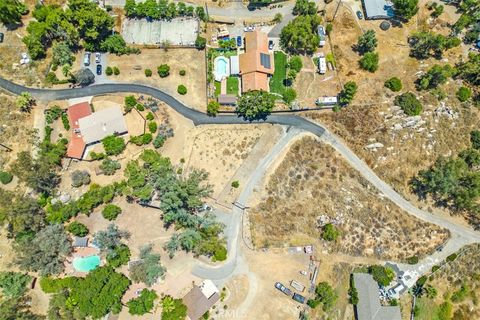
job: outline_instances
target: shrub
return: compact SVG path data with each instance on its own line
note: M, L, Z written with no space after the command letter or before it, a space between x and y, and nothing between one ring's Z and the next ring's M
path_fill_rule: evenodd
M54 105L52 108L45 110L45 115L47 124L51 124L60 117L63 111L62 110L58 105Z
M402 83L400 79L396 77L393 77L384 82L384 86L394 92L397 92L401 90L402 88Z
M111 267L116 268L126 264L129 262L131 254L129 247L123 244L122 244L117 247L108 253L106 257L107 262Z
M5 185L9 183L13 180L13 175L11 173L4 171L0 171L0 182Z
M182 70L179 71L179 75L181 76L185 76L186 75L186 71L182 69Z
M102 216L106 219L110 221L115 220L117 217L122 211L123 210L119 207L113 204L107 204L102 211Z
M72 172L71 177L72 182L71 185L76 188L77 188L83 185L87 185L89 184L91 180L90 175L87 170L74 170L76 171Z
M295 100L297 96L297 94L295 90L293 88L289 87L290 88L286 88L282 95L282 98L285 103L289 104Z
M231 187L236 188L238 188L240 184L238 180L236 180L231 183Z
M106 154L104 153L97 153L93 151L92 151L89 153L91 160L101 160L105 158L106 158Z
M210 101L207 106L207 114L210 116L216 116L218 113L220 106L220 104L216 101Z
M119 75L120 73L120 72L119 68L115 66L114 68L113 66L113 74L115 75Z
M327 241L336 241L339 235L339 231L338 230L333 224L329 223L323 227L322 238Z
M143 104L137 103L135 107L138 111L142 111L141 112L145 110L145 108Z
M105 70L105 72L107 76L111 76L113 73L113 69L109 66L107 66Z
M83 237L87 235L89 232L88 228L83 224L79 222L75 221L71 223L68 226L67 230L74 235L79 237Z
M374 280L377 281L378 284L382 286L387 286L390 284L394 277L394 272L391 268L378 265L373 265L368 268L369 273L373 276Z
M154 133L157 131L157 123L153 121L150 121L148 124L149 131L153 134Z
M61 115L62 122L65 130L70 130L70 125L69 121L68 116L64 111Z
M158 149L158 148L162 147L166 139L167 138L160 133L159 133L153 141L153 143L154 147Z
M406 115L411 116L420 115L423 110L422 104L420 102L413 93L409 92L400 95L395 98L394 103L400 107L405 113Z
M296 73L300 72L303 66L302 60L300 56L294 56L290 58L289 64L289 68L295 71Z
M146 77L151 77L152 75L152 70L150 69L145 69L144 72Z
M327 23L326 28L325 30L327 35L330 36L332 31L333 31L333 27L332 23Z
M152 121L153 119L154 121L154 116L152 112L148 112L148 114L146 116L146 120Z
M419 261L419 260L418 256L412 256L408 258L407 259L407 263L413 265L418 263Z
M105 159L104 159L99 167L103 174L108 175L106 176L114 175L117 170L121 168L120 162L112 160L108 158L107 158Z
M169 75L170 67L166 64L161 64L157 69L157 71L160 77L163 78L167 77Z
M219 247L215 249L213 259L213 261L222 261L226 260L227 256L227 249L223 246L219 246Z
M206 38L199 36L197 36L195 43L195 47L200 50L203 50L206 46Z
M307 304L310 308L314 309L320 305L320 301L316 299L309 299L307 300Z
M133 136L130 138L130 142L131 142L138 146L149 144L153 139L153 137L151 133L147 133L137 136Z
M467 87L463 86L459 88L456 94L457 97L460 102L465 102L471 98L472 94L472 91Z
M480 131L478 130L474 130L470 132L470 141L474 149L480 150Z
M434 273L440 269L440 266L436 265L432 267L431 272Z
M339 93L339 102L341 106L345 106L349 104L353 99L356 93L358 88L357 84L353 81L348 81L344 86L343 90Z
M179 85L177 88L177 92L181 95L185 95L187 92L187 88L183 85Z
M455 259L456 261L457 255L458 254L454 253L452 254L448 256L447 255L446 261L449 262L453 262Z

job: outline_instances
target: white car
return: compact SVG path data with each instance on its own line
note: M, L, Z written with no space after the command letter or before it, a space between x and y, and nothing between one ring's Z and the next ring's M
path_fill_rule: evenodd
M89 66L90 65L90 61L91 53L89 52L85 52L84 59L84 64L85 66Z
M101 53L97 52L95 54L95 62L96 64L100 64L101 62Z
M254 26L249 26L244 28L244 32L252 32L256 29L255 28Z

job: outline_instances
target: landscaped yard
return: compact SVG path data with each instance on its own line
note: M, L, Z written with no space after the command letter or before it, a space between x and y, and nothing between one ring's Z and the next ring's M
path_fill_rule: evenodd
M227 80L227 94L229 94L238 95L239 87L239 82L238 77L228 77Z
M274 51L274 58L275 70L273 75L270 81L270 92L275 93L281 94L285 91L284 80L286 79L287 57L283 52L279 51Z

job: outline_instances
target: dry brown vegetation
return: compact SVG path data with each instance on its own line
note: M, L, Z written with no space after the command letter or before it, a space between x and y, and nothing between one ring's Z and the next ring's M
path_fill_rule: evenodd
M423 256L433 251L437 246L448 238L448 231L434 225L420 221L404 212L388 200L382 198L376 189L363 179L359 173L351 169L343 159L329 146L321 143L307 136L294 144L282 162L268 180L261 202L251 213L253 240L258 247L267 244L284 244L299 238L316 242L320 238L321 230L317 222L322 215L339 221L338 226L341 231L341 240L334 244L323 245L330 250L353 255L371 256L383 259L403 260L414 255Z

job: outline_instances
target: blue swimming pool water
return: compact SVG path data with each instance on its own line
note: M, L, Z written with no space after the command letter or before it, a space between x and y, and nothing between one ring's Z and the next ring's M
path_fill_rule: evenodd
M215 78L218 82L219 81L224 77L228 77L229 75L229 63L226 57L221 56L215 59Z
M73 262L73 266L77 271L84 272L88 272L94 269L98 266L100 265L100 257L96 255L91 255L93 256L82 257L78 257L74 258Z

